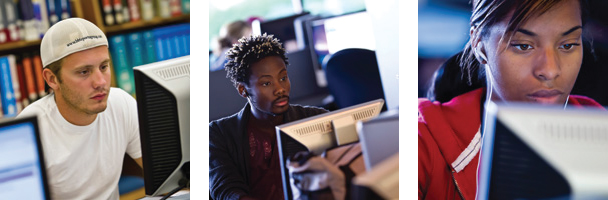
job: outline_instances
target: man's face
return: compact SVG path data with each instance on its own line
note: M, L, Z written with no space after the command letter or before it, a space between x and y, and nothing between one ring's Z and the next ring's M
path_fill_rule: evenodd
M289 105L290 81L288 77L285 62L278 56L268 56L252 64L250 68L251 71L248 85L241 85L247 92L247 96L252 106L263 113L272 115L281 114L287 111Z
M61 75L61 79L58 90L55 91L57 95L58 101L63 101L71 110L92 115L102 112L106 109L109 92L111 78L110 61L108 49L106 46L101 46L71 54L65 57L60 71Z

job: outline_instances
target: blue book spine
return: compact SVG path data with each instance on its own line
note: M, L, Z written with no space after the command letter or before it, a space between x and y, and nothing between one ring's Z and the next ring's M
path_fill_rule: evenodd
M70 1L68 0L57 0L56 3L56 9L58 14L61 18L61 20L70 18L72 16L71 13L71 8Z
M174 56L171 58L174 58L182 56L186 52L184 51L183 50L183 45L180 41L180 35L175 35L170 38L171 41L170 42L173 47L173 52L175 53L171 54Z
M180 53L180 57L182 56L189 55L189 45L190 29L190 25L191 24L187 23L185 24L181 24L176 26L176 42L180 44L177 46L181 49L179 51Z
M56 10L57 4L56 6L55 0L46 0L47 7L47 11L49 18L49 22L50 26L49 27L53 25L59 21L60 17L60 16L57 15Z
M117 85L124 90L129 93L133 95L135 94L134 80L133 75L133 70L131 66L128 61L128 54L126 44L126 39L124 35L118 35L110 38L110 51L112 58L115 71Z
M45 32L48 30L49 26L49 17L47 13L47 7L45 1L46 0L32 0L33 6L33 12L36 20L36 24L35 25L38 30L39 38L42 38Z
M132 67L134 67L139 66L144 64L144 57L145 55L143 51L143 42L142 35L138 32L134 33L132 33L128 34L128 42L129 54L131 59L130 62Z
M159 28L152 30L153 34L156 39L156 52L157 60L159 61L182 56L189 55L189 29L190 24L188 23L186 24L181 24Z
M166 27L162 27L164 28L157 28L152 30L153 35L155 39L156 51L156 57L157 61L167 60L168 59L172 57L171 53L172 49L168 39L170 36L172 30L171 30Z
M154 42L154 34L150 31L144 31L142 33L144 45L144 64L146 64L156 62L156 45Z
M62 6L63 6L61 1L64 1L62 0L54 0L55 2L54 1L55 7L54 5L55 9L54 11L55 13L58 17L58 21L64 20L63 19L62 13Z
M184 29L181 38L181 42L185 45L183 46L185 54L183 55L190 55L190 24L188 23L189 24L184 24L183 27Z
M3 56L5 57L0 57L0 78L1 76L0 85L0 98L1 96L3 114L7 117L13 117L17 115L17 106L15 98L14 93L11 74L9 61L8 56Z
M156 55L157 61L159 61L166 60L168 56L165 54L167 54L165 49L167 49L164 44L163 39L156 37L155 42L155 47L156 45L155 51L156 49Z
M184 56L186 55L190 55L189 37L189 36L190 35L182 35L180 38L180 43L182 43L183 50L184 52Z
M30 41L39 39L39 32L36 26L36 19L34 13L34 8L33 4L31 0L20 0L18 3L19 10L20 16L22 23L23 24L19 26L21 34L23 40Z
M143 33L142 31L143 39L145 56L144 57L144 64L146 64L156 62L156 50L155 39L153 34L152 31L144 31Z
M26 21L34 19L34 12L33 14L34 8L31 0L21 0L18 2L19 12L22 20Z
M184 38L185 41L184 41L186 45L186 53L187 51L186 55L190 55L190 24L188 24L187 28L187 33Z

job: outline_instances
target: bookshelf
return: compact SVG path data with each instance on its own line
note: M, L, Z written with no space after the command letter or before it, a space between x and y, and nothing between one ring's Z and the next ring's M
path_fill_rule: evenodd
M105 32L107 37L114 35L158 27L181 23L190 23L190 14L185 14L168 18L155 17L147 22L142 20L135 22L129 22L117 25L107 26L103 23L103 15L98 0L70 0L73 17L78 17L86 19L97 25L101 30ZM41 40L35 40L31 41L18 41L0 44L0 55L28 52L35 51L39 51Z
M165 18L167 19L156 17L149 21L143 21L133 22L105 27L105 32L108 34L112 34L121 33L133 30L138 30L147 28L158 27L172 24L189 22L190 15L180 15L180 16L169 18Z
M0 46L0 55L3 55L11 53L22 49L37 48L35 47L39 48L36 50L39 50L41 40L36 40L32 41L19 41L2 44Z
M74 15L88 20L92 22L98 26L103 31L109 36L112 35L117 34L149 28L164 26L179 23L188 23L190 20L190 14L184 14L167 18L155 17L152 19L147 21L141 20L134 22L129 22L117 25L107 26L103 23L103 16L101 7L97 1L83 0L71 0L74 8L73 11Z

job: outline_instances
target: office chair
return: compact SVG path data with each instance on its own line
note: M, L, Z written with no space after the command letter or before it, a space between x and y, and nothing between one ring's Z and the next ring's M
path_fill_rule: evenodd
M354 49L345 49L337 52L324 61L322 66L326 76L329 91L334 96L334 101L339 108L343 108L381 98L385 99L376 56L374 51L363 49ZM382 110L386 111L386 105L384 105Z

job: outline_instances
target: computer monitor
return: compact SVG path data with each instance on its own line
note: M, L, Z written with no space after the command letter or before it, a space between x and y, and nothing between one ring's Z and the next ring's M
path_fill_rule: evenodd
M357 130L362 148L362 149L366 171L370 171L379 163L399 152L399 115L398 110L388 110L390 111L384 112L377 117L366 121L361 121L357 123Z
M134 68L134 73L139 122L140 135L144 175L145 191L147 195L155 196L167 193L177 188L185 187L189 181L189 166L190 158L189 153L190 135L190 110L189 106L190 98L189 84L190 80L190 56L185 56L140 66Z
M309 151L316 155L319 155L326 150L341 145L352 143L358 141L355 125L359 120L366 120L378 116L384 103L383 99L376 100L345 108L331 112L284 124L276 127L276 131L278 144L284 194L286 199L293 199L293 193L291 190L288 171L286 165L286 161L300 151Z
M527 104L495 104L491 103L486 109L488 113L487 123L483 137L479 167L478 199L608 199L608 113L604 110L574 108L564 110L563 106L551 107Z
M322 70L322 65L326 57L341 50L349 48L360 48L364 49L375 50L375 42L371 17L366 11L361 11L342 15L329 17L318 19L314 19L308 23L307 32L309 40L309 45L312 56L314 66L318 73L318 81L321 86L325 86L326 82Z
M307 48L303 50L300 50L289 52L285 54L289 62L287 69L291 84L290 101L295 104L319 106L323 106L323 99L329 95L329 90L326 88L319 87L316 81L315 71L313 67L310 52Z
M50 199L50 194L47 179L43 153L38 125L36 116L13 119L0 121L0 159L0 189L0 196L4 199Z
M263 21L257 20L252 23L252 34L262 35L264 32L277 38L282 42L284 47L288 52L291 51L297 50L297 45L295 29L294 24L295 19L301 16L308 15L307 11L304 13L296 14L272 20L267 21Z

